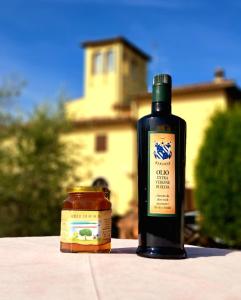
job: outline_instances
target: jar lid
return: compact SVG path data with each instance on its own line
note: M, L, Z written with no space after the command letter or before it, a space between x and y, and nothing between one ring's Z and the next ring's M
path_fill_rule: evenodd
M70 193L89 192L103 192L103 191L102 187L98 187L86 186L72 186L68 188L67 187L67 192Z

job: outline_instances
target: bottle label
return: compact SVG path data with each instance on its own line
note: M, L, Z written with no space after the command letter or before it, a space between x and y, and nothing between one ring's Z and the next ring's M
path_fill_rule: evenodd
M68 243L75 243L83 245L98 245L105 244L111 241L111 210L96 211L78 210L62 210L61 217L61 242Z
M176 212L175 193L175 134L170 132L154 131L148 131L148 170L149 174L148 179L148 216L174 216Z

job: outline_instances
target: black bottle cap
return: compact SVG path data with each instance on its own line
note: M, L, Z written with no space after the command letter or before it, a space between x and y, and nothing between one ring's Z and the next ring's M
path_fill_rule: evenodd
M164 102L171 103L171 97L172 83L172 79L170 75L166 74L158 74L154 76L153 82L152 97L152 101L155 102Z

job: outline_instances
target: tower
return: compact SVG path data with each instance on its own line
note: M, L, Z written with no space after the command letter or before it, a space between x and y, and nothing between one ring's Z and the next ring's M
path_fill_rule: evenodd
M115 114L115 107L128 104L132 95L146 92L146 85L147 63L150 59L150 57L123 37L119 37L115 38L96 41L87 41L82 44L85 51L85 67L84 76L85 80L84 85L84 100L89 101L88 105L94 105L98 109L99 115L111 115Z

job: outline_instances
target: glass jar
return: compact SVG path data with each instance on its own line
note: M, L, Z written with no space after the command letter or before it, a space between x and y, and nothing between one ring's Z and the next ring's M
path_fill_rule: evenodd
M61 226L60 249L63 252L93 252L97 253L110 252L111 246L111 203L107 197L106 190L100 187L73 187L68 190L68 197L64 200L61 215Z

